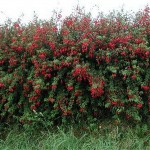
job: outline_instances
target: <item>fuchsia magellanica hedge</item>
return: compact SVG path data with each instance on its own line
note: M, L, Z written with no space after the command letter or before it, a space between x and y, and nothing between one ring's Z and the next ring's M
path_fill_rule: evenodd
M101 15L95 19L89 15L83 13L79 8L77 14L73 14L65 18L61 20L61 15L57 15L49 21L43 21L35 20L25 25L18 21L14 22L9 21L0 27L0 117L1 121L8 122L14 120L24 124L40 121L43 116L47 122L57 124L57 123L74 121L78 122L82 120L99 119L111 116L118 120L130 120L136 122L140 122L150 114L150 9L147 7L142 11L137 12L134 17L120 13L115 14L111 13L107 16ZM60 19L61 21L61 26L57 26Z

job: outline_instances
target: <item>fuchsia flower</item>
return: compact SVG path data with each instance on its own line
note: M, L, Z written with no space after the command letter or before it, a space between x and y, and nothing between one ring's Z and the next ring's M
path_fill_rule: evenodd
M116 74L112 74L112 76L114 79L117 75Z
M54 103L53 102L56 100L53 98L48 98L48 102Z
M41 90L37 88L36 90L35 88L35 93L38 94L40 94Z
M145 85L140 87L142 88L142 89L146 91L148 91L150 88L150 87Z
M126 56L127 55L126 52L121 52L122 57L123 56Z
M31 105L33 106L30 106L31 111L32 110L36 110L37 109L35 105Z
M57 85L52 85L51 87L52 89L56 89L57 87Z
M38 41L40 39L39 35L36 35L33 37L34 41Z
M67 86L67 90L69 91L73 90L73 86Z
M5 85L4 84L0 82L0 88L3 88Z
M115 105L117 105L117 103L118 102L114 101L110 104Z
M15 23L14 26L14 28L19 28L19 24L17 23Z
M45 59L47 55L45 52L41 52L38 56L40 57L38 58Z
M91 90L91 96L94 98L96 98L100 96L104 93L104 90L101 88L91 88L90 92Z
M138 105L137 103L137 107L140 108L143 106L140 102Z
M134 79L136 79L136 75L132 75L132 79L136 80Z
M22 51L23 47L22 46L18 46L17 49L18 52Z

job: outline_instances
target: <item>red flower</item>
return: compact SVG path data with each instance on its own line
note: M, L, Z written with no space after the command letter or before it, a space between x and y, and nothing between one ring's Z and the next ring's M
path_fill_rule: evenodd
M69 33L69 31L68 30L64 30L62 34L64 35L68 35Z
M138 105L137 103L137 107L140 108L143 106L140 102Z
M51 78L52 75L50 74L46 74L45 77L47 78Z
M80 108L80 110L78 111L82 112L86 109L84 108Z
M15 43L16 41L17 40L13 38L12 41L12 43Z
M45 59L46 57L46 53L43 52L38 55L40 57L38 58Z
M134 98L134 95L130 94L132 95L128 94L128 99L130 99Z
M82 95L81 91L76 91L74 94L74 96L77 96Z
M52 89L56 89L57 87L57 85L52 85L51 87Z
M108 57L106 57L105 60L108 64L110 62L110 58Z
M127 120L130 119L131 116L127 114L126 115Z
M95 98L96 98L102 95L104 92L102 88L91 88L91 91L90 89L92 97Z
M14 28L19 28L19 24L17 23L15 23L14 26Z
M113 43L109 43L109 47L112 49L116 48L115 47L115 44Z
M114 101L110 104L115 105L117 105L117 103L118 102Z
M146 56L149 56L150 54L149 50L148 52L147 50L145 53Z
M116 76L116 74L112 74L112 77L115 78Z
M4 84L0 82L0 88L4 87Z
M25 85L24 84L23 88L25 91L29 91L29 86Z
M49 45L53 51L54 47L55 49L55 44L51 42L49 42Z
M141 86L142 89L146 91L148 91L150 88L150 87L145 85L146 86Z
M18 46L17 48L17 52L18 50L19 52L22 51L23 47L22 49L22 46Z
M41 90L39 89L35 89L35 93L38 94L40 94Z
M11 88L10 87L9 92L14 92L14 90L15 89Z
M88 42L83 42L82 45L82 51L83 53L87 51L88 46Z
M26 39L26 37L22 37L22 38L23 43Z
M36 106L35 105L31 105L33 106L30 106L31 111L32 110L36 110Z
M54 103L53 102L56 100L53 98L48 98L48 102Z
M0 65L4 64L5 61L4 60L0 60Z
M132 77L131 78L135 80L136 79L136 75L132 75Z
M138 44L140 44L142 41L139 39L135 39L135 43Z
M124 106L124 102L123 104L121 101L120 106Z
M123 56L126 56L126 52L121 52L122 57Z
M69 91L73 90L73 86L67 86L67 90Z
M36 102L35 105L38 107L40 104L40 102Z
M39 35L36 35L33 37L34 41L38 41L40 39Z

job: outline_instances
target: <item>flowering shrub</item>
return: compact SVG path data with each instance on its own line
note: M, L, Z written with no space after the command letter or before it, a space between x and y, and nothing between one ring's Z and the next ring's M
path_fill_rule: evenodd
M150 21L150 10L147 6L143 12L138 12L133 19L120 13L116 14L111 14L107 16L100 16L96 19L92 19L89 15L84 14L80 9L76 15L71 15L63 20L59 30L57 22L61 19L59 15L49 21L40 21L36 20L26 26L22 25L19 21L14 23L10 21L0 27L0 119L8 122L14 120L20 121L23 124L41 121L40 120L41 117L35 114L42 114L49 123L59 123L72 121L89 120L89 118L102 118L107 113L116 119L125 119L133 121L141 121L143 117L148 117L150 110Z

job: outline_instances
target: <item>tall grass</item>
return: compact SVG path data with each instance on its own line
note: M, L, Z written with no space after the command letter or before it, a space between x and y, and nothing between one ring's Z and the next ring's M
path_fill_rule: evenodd
M86 130L86 131L78 127L79 128L69 128L68 131L67 131L63 129L59 128L56 130L44 130L46 131L38 130L33 131L35 132L31 132L24 130L18 130L18 128L14 128L1 136L0 141L0 150L135 150L149 150L150 148L150 142L149 144L150 139L149 130L146 126L142 125L137 127L131 128L128 126L113 126L108 121L107 125L106 123L101 125L99 129L100 130Z

